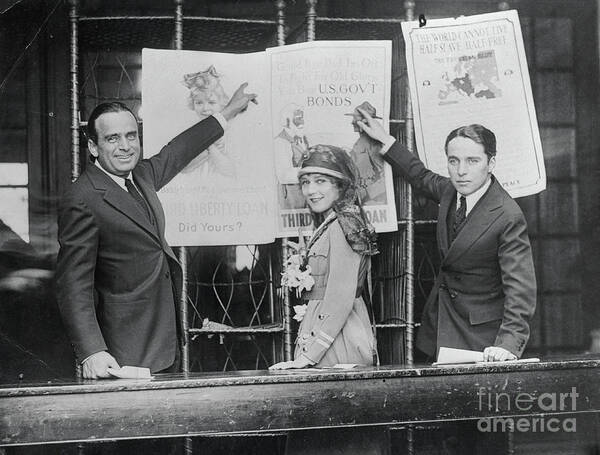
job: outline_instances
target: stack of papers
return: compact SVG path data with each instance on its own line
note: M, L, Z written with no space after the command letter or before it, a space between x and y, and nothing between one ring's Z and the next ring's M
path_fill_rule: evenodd
M462 364L484 363L483 358L483 352L477 351L444 347L440 347L437 360L431 365L436 366ZM540 358L525 358L523 359L519 359L507 361L493 362L484 362L487 363L512 363L516 362L521 363L536 362L540 362Z
M152 377L151 373L149 368L130 366L124 366L118 369L108 368L109 373L116 378L123 379L151 379Z

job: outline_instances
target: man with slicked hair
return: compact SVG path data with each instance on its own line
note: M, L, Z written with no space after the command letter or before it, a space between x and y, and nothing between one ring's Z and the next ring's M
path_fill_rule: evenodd
M136 116L120 102L104 103L95 108L88 121L88 149L94 160L63 196L59 212L59 236L60 248L57 267L57 292L59 308L78 361L82 362L83 377L92 379L110 377L109 369L127 365L151 368L151 372L176 371L178 367L180 328L178 324L177 304L181 288L182 274L178 261L165 239L165 215L156 193L200 153L223 135L227 122L244 110L257 95L243 93L247 84L242 84L222 111L203 120L177 136L155 156L141 160L141 149Z
M449 178L437 174L425 168L424 164L386 132L380 124L363 111L364 120L358 123L363 131L383 144L381 151L385 160L414 187L439 204L437 227L437 240L441 258L441 266L432 290L424 308L416 346L430 358L435 358L440 347L447 347L483 351L484 361L498 361L513 360L521 356L530 335L529 321L536 307L536 280L526 221L520 208L492 174L496 164L496 139L493 132L481 125L475 124L457 128L448 135L445 145Z

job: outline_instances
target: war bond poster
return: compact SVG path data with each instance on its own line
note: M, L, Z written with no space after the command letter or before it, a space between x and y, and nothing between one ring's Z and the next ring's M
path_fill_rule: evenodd
M277 236L296 236L299 228L310 231L311 220L297 181L297 171L303 156L312 145L325 144L343 148L353 159L360 173L358 184L360 197L367 216L378 232L395 231L397 226L391 169L378 153L380 144L359 131L355 121L362 119L356 108L360 107L388 127L391 72L391 41L321 41L268 49L271 66L271 115L275 169L277 180L277 202L279 209L277 220Z
M378 232L395 230L397 226L391 171L377 152L380 145L359 132L356 122L362 117L356 108L361 107L387 126L389 114L391 59L391 43L387 41L317 42L273 48L261 53L237 54L143 49L143 80L144 156L149 157L157 153L171 138L200 120L220 111L240 84L247 81L246 93L257 93L259 102L227 124L225 135L197 157L159 193L167 217L166 236L171 245L217 245L269 243L276 237L297 236L299 228L306 232L312 229L310 216L298 184L297 172L310 147L319 143L343 148L354 160L360 173L358 181L359 193L367 216Z
M275 217L274 194L275 179L272 170L272 163L269 103L268 69L265 65L265 53L232 55L222 53L144 49L142 54L143 82L142 87L144 156L149 157L155 154L176 135L203 119L223 109L236 89L244 82L249 83L246 93L258 93L258 103L228 123L224 136L197 157L178 175L158 193L165 210L166 220L166 239L172 245L184 246L199 245L221 245L267 243L274 240L273 221Z
M496 134L497 150L495 175L513 198L538 193L546 188L546 176L538 127L518 14L513 10L481 15L428 21L424 27L420 27L418 22L403 22L402 28L405 41L409 81L415 122L415 134L418 153L428 168L440 174L447 175L444 143L449 132L460 126L476 123L484 125Z

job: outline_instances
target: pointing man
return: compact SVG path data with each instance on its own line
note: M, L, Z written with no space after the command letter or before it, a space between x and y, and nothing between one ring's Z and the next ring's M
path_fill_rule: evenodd
M441 346L482 351L485 361L499 361L516 359L521 356L530 335L529 321L534 312L536 303L536 283L532 255L525 218L520 208L502 187L493 174L496 163L496 139L494 133L481 125L469 125L452 130L445 142L449 178L437 174L425 168L424 164L393 138L363 109L364 120L359 125L367 134L383 144L381 152L392 168L439 205L437 228L437 240L442 260L437 278L425 306L417 339L417 347L430 357L434 357Z
M133 113L124 105L117 102L101 104L94 109L88 121L88 150L95 160L66 192L61 202L59 214L59 237L60 247L57 269L57 288L59 308L78 360L82 362L84 378L110 377L107 369L127 365L147 367L153 372L177 371L179 359L177 302L179 297L182 274L179 263L164 237L166 217L156 193L194 158L222 136L227 122L246 109L250 101L255 101L256 95L243 93L247 84L242 84L222 111L203 120L177 136L156 155L140 161L141 149L137 121Z

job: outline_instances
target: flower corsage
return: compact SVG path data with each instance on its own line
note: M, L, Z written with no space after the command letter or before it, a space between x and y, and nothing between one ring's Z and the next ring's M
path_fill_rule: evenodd
M295 289L296 298L300 298L301 294L304 290L310 291L315 282L311 275L311 267L305 263L305 259L299 254L292 254L286 262L285 270L282 274L282 279L281 284L286 287Z
M299 229L299 243L296 245L292 242L287 243L299 253L289 256L285 264L285 270L282 274L282 286L289 289L294 288L296 297L299 298L304 290L310 291L315 283L311 275L311 268L308 264L306 243L301 231ZM303 319L307 306L306 304L293 305L295 315L292 317L300 323Z
M293 308L295 313L293 317L296 321L300 322L302 321L307 310L307 304L302 304L298 305L294 305Z

